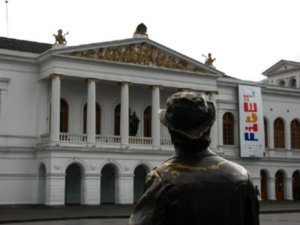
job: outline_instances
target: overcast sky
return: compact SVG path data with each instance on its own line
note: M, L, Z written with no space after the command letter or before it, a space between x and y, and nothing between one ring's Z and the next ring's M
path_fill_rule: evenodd
M54 43L53 35L60 28L69 33L66 37L69 46L131 38L137 25L142 22L147 26L150 39L201 62L206 59L202 56L211 52L216 59L214 63L217 69L229 75L240 79L257 81L264 78L261 73L282 59L300 62L300 0L167 0L9 0L7 5L4 0L0 0L0 36L13 38L50 43ZM8 30L7 23L6 5L8 9Z

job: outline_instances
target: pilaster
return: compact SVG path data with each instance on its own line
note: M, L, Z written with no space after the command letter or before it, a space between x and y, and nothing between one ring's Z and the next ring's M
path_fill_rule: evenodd
M269 194L268 199L271 200L276 200L275 185L275 179L274 177L270 177L269 179L268 190L268 196Z
M116 203L119 204L133 204L133 199L134 181L134 176L131 174L119 174L117 188L118 191L116 192L118 195L116 199Z
M83 179L85 190L84 188L83 195L83 204L88 205L99 205L100 203L100 175L98 174L85 174Z
M292 194L293 190L292 179L293 178L290 177L286 178L285 183L286 186L285 191L285 200L293 200L293 192Z
M64 202L65 196L65 174L47 174L46 179L46 202L45 204L50 206L63 205L66 203Z

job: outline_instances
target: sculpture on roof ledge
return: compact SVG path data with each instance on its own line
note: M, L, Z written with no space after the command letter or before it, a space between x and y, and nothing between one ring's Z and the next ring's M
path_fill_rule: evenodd
M67 43L66 39L65 38L66 35L68 35L68 31L67 33L63 34L63 30L61 29L59 29L56 35L54 33L53 35L55 38L55 44L57 44L66 45Z
M212 58L211 53L208 53L208 56L202 55L206 58L205 63L206 65L211 66L213 67L213 63L216 59L217 58Z
M134 37L148 37L147 32L147 28L145 24L141 23L137 26L137 27L134 33Z

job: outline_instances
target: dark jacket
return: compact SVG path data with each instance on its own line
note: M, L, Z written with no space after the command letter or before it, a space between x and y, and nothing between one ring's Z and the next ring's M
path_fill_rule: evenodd
M158 168L153 170L148 176L146 183L146 191L135 207L129 221L129 225L259 225L257 197L248 171L242 167L218 156L211 151L207 149L198 154L190 156L172 157L164 163Z

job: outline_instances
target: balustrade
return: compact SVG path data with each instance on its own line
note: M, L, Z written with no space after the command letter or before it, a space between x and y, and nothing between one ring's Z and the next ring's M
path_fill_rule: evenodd
M62 133L60 133L59 137L59 141L60 143L79 144L86 144L87 142L87 134ZM108 145L121 144L121 136L105 135L96 135L96 145ZM153 146L153 139L150 137L129 137L129 145ZM48 134L44 134L40 136L40 139L39 144L46 144L50 142L50 135ZM167 147L171 147L173 145L172 144L171 140L166 139L162 139L160 142L161 146Z

